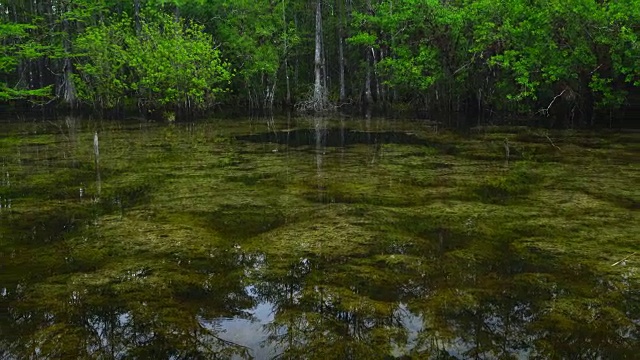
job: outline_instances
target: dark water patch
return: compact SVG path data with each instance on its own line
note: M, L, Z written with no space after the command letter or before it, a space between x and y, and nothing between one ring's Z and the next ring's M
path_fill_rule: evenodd
M235 182L243 184L248 186L252 186L265 179L264 174L254 173L247 173L249 174L234 175L226 176L225 179L230 182Z
M306 191L302 193L302 197L308 201L316 203L327 204L347 204L356 205L358 204L367 205L388 206L403 207L418 205L425 200L418 197L413 197L408 194L397 193L392 191L385 192L374 188L361 191L346 191L342 189L331 186L327 186L312 190Z
M276 174L270 173L264 173L247 171L234 174L225 176L225 180L229 182L235 183L239 183L247 186L264 185L281 187L285 187L287 182Z
M400 255L395 261L382 257L388 264L408 265L402 256L410 256L406 259L420 259L432 264L438 263L447 266L474 266L476 271L485 266L495 270L502 266L501 272L508 274L526 271L544 272L558 266L557 257L534 247L520 247L516 246L519 239L534 236L545 236L553 233L554 229L532 225L525 227L519 227L509 222L490 219L481 219L476 216L459 216L452 214L422 214L398 217L392 216L379 230L387 235L376 251L380 254Z
M502 161L506 160L506 156L504 152L500 153L501 152L489 153L479 153L467 152L460 155L461 157L472 160L483 161ZM511 150L509 157L510 160L519 160L523 159L522 155L519 152Z
M424 176L408 175L402 180L407 184L418 187L425 188L445 187L449 185L447 182L438 177L434 176Z
M6 186L0 187L0 196L16 199L26 197L36 197L51 200L56 200L79 199L81 189L84 184L91 184L95 182L96 178L95 171L83 169L67 168L52 169L49 171L40 171L36 173L28 174L14 174L10 185Z
M401 251L404 253L409 253L424 256L431 257L466 246L473 238L471 234L466 230L463 220L456 220L435 215L433 216L404 216L389 225L393 231L410 235L414 240L410 242L409 247ZM387 251L393 253L403 248L391 243Z
M478 196L481 201L492 203L506 203L527 195L534 191L536 187L542 182L543 178L541 174L533 170L530 163L524 162L520 162L505 172L503 175L493 176L482 182L472 185L473 192Z
M225 205L216 210L209 213L199 213L195 214L201 224L230 240L244 240L279 227L285 224L287 219L281 210L270 206L244 205Z
M73 231L81 225L83 221L91 216L90 210L86 208L78 206L61 206L60 208L52 209L44 209L37 211L31 211L22 213L18 212L11 213L7 216L0 217L0 225L7 237L13 241L17 241L36 244L41 243L53 242L62 239L64 235Z
M127 208L131 208L149 202L151 194L158 186L158 181L149 180L141 183L137 183L129 185L119 186L112 188L106 190L103 198L100 200L104 210L109 211L121 210Z
M597 199L602 200L608 202L617 207L630 210L640 210L640 198L629 195L627 196L619 194L615 194L592 191L587 190L583 190L584 193Z
M429 142L410 133L404 132L394 132L390 131L382 132L369 132L346 129L332 128L318 132L312 129L299 129L287 131L273 132L268 132L251 135L236 136L235 140L259 143L274 143L286 145L292 147L315 146L318 140L323 146L330 147L343 147L361 144L369 145L378 144L404 144L411 145L430 146Z
M531 132L525 132L516 134L511 138L515 141L523 143L528 143L532 144L543 143L548 142L544 134L538 134Z
M419 150L417 151L410 151L402 152L401 156L406 158L411 157L422 158L426 158L434 156L434 151L424 150Z

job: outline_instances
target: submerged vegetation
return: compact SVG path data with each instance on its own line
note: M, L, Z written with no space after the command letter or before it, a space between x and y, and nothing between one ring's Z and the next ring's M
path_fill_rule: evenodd
M45 357L56 358L358 358L558 358L577 357L631 359L639 352L640 295L637 246L640 169L637 160L640 151L638 133L541 132L524 128L480 128L466 135L437 131L423 123L380 120L320 120L292 119L262 122L253 120L213 121L196 124L170 124L73 121L2 124L5 137L0 138L2 177L0 186L0 359ZM93 133L100 134L100 168L93 164Z

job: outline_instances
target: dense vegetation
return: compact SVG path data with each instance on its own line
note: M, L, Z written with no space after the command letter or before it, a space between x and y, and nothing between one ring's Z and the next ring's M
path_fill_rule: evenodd
M132 2L115 0L0 0L0 103L14 106L37 105L85 107L119 112L137 108L145 112L189 114L222 105L259 109L293 105L300 110L325 110L345 105L418 110L430 117L458 119L457 114L466 114L465 119L494 120L520 113L549 119L549 126L609 125L619 109L634 109L640 101L640 0L279 0L136 0Z

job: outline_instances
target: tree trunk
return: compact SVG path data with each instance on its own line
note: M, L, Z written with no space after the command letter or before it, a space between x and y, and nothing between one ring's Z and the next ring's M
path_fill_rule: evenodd
M323 97L322 78L322 15L321 0L317 0L316 3L315 28L315 45L314 68L314 72L315 70L313 101L321 101Z
M72 78L73 73L71 60L69 56L71 52L71 34L69 21L63 11L63 22L62 20L64 37L63 42L63 48L65 53L65 57L63 61L63 68L62 81L60 87L60 91L59 95L65 103L67 103L73 107L77 101L75 87ZM65 8L65 12L70 9Z
M376 99L379 103L381 99L381 93L380 82L377 70L376 69L376 65L378 61L374 48L371 48L372 61L371 65L374 73L375 78L376 90Z
M339 9L338 30L338 47L339 83L339 98L341 103L345 103L346 99L345 72L344 44L344 30L343 26L344 16L344 5L343 0L338 0Z
M367 53L366 57L367 61L367 69L366 73L364 90L365 96L365 101L367 105L369 105L373 103L372 91L371 90L372 64L371 66L372 61L372 57L371 53L373 50L373 48L367 48Z
M365 81L365 90L364 88L365 96L365 100L367 105L373 104L373 100L371 88L372 68L374 60L375 62L374 55L374 51L373 47L368 47L366 50L366 57L365 55L367 65L367 69ZM373 6L372 8L371 0L366 1L367 10L368 14L372 16L374 15Z
M289 76L288 55L288 27L286 19L286 10L285 1L283 0L282 3L282 15L284 30L284 67L286 86L286 94L285 103L288 107L291 103L290 80Z
M293 75L294 88L298 89L299 79L299 56L295 56ZM296 30L299 29L298 18L297 13L294 12L293 16L294 20L294 26Z
M140 0L135 0L134 3L134 16L136 35L140 37L141 32L141 28L140 9Z

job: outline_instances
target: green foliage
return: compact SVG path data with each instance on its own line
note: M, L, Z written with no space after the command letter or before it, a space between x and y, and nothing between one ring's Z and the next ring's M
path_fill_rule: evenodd
M214 48L212 37L204 32L203 26L183 21L175 21L171 16L160 13L150 13L143 19L140 34L135 34L133 21L125 16L121 19L110 24L104 24L88 29L76 42L80 60L76 66L80 73L76 79L80 98L99 107L110 108L118 106L126 95L134 97L142 107L149 109L157 109L171 107L189 110L204 109L213 105L219 95L226 91L226 87L231 77L227 64L220 59L220 52Z
M528 1L524 0L402 0L346 1L322 2L323 54L322 76L331 98L338 98L338 87L342 101L356 100L369 91L373 100L416 105L430 112L449 114L453 111L507 116L518 113L581 117L585 125L594 119L594 109L612 110L628 104L640 87L640 0L615 1L565 0ZM235 103L259 107L304 95L314 81L315 9L308 1L280 0L227 0L211 1L167 0L139 1L140 9L118 0L39 1L36 5L21 1L0 4L0 100L29 98L49 93L52 88L69 90L69 77L73 77L79 99L96 107L115 108L133 104L164 111L205 109L219 101L222 93L232 93Z
M302 42L296 26L293 21L294 15L290 13L294 10L299 10L294 1L284 0L276 2L265 0L225 0L191 10L198 13L205 11L211 14L207 20L212 31L220 42L225 58L228 59L236 75L233 85L237 92L243 96L248 96L250 101L264 100L269 94L273 95L278 78L279 73L284 74L290 70L284 67L284 62L297 47ZM222 21L216 20L222 17Z
M394 56L386 56L376 64L384 77L386 84L411 93L417 90L422 94L431 92L461 77L462 73L456 72L465 56L465 46L459 37L463 22L460 11L450 4L430 0L426 1L408 0L404 1L383 1L376 8L374 14L356 14L355 19L356 24L362 31L353 35L349 40L351 43L373 46L389 48ZM377 32L383 36L370 35Z
M567 88L578 95L577 103L581 103L590 91L600 99L598 105L617 107L623 102L624 94L616 83L624 82L633 83L639 72L630 59L639 56L637 34L625 35L626 24L636 23L639 19L637 9L640 5L637 1L625 1L626 4L636 3L633 8L603 5L588 0L552 1L536 3L531 6L518 0L492 1L472 1L469 22L473 25L474 52L482 54L488 65L501 74L497 77L497 89L508 99L516 101L540 99L542 104L548 104L551 98Z
M34 90L26 89L18 89L7 87L7 84L0 83L0 101L4 101L20 99L27 98L44 98L51 97L53 86L51 85L38 89L32 89Z
M486 106L532 113L548 106L559 93L566 94L561 100L588 112L590 107L615 108L623 104L627 95L623 84L637 85L640 81L638 27L634 25L640 22L640 3L636 0L602 4L587 0L529 2L520 0L473 0L446 2L430 0L403 0L399 1L380 1L374 8L354 15L354 26L359 30L349 38L350 44L367 46L390 51L376 63L386 84L411 96L419 95L433 99L434 104L467 98L474 99L479 91Z
M0 41L3 45L0 48L0 80L4 74L13 72L21 61L27 59L33 59L41 56L45 49L47 48L29 39L29 31L35 29L35 26L29 24L11 23L0 22ZM4 101L28 98L46 97L51 95L52 86L48 86L38 89L26 89L22 87L11 87L7 83L0 81L0 101Z
M75 79L76 88L80 99L102 108L112 108L118 106L128 93L131 85L130 75L127 77L127 67L129 60L128 52L124 46L126 37L132 36L130 32L130 20L126 18L108 26L104 25L88 28L76 41L76 48L78 52L78 59L84 61L76 61L76 67L78 74Z
M136 93L138 99L148 107L154 108L172 105L184 108L205 108L212 105L218 95L224 92L231 76L227 64L220 59L220 52L214 48L212 36L205 33L202 26L194 23L176 22L170 15L156 14L153 21L143 21L141 33L137 36L125 38L128 56L128 65L133 71L133 81L130 86Z

